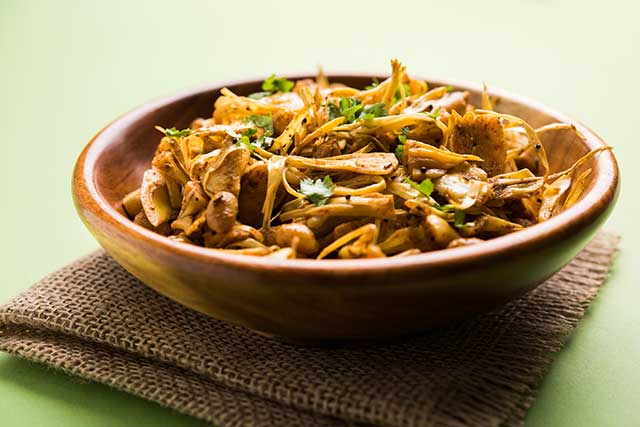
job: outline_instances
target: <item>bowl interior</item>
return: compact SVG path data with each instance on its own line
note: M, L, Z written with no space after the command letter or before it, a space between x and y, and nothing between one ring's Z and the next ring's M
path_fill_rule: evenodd
M209 88L172 98L165 102L159 102L141 111L135 110L126 116L131 125L119 127L118 131L111 134L108 149L102 150L95 162L95 183L98 191L104 200L122 214L121 200L129 192L139 187L144 171L150 167L152 157L161 136L154 126L183 128L188 127L192 120L199 117L211 117L215 100L220 95L219 88ZM589 151L589 147L572 131L562 130L545 133L541 139L549 157L551 172L556 172L567 168ZM524 119L535 127L562 120L563 118L538 107L534 104L493 92L497 111L515 115ZM370 76L334 76L330 81L343 83L356 87L364 87L372 81ZM235 93L243 95L259 91L261 82L257 81L235 83L227 86ZM592 168L583 196L594 186L598 172L598 162L591 160L582 165L581 169ZM454 84L455 89L469 90L471 94L471 102L476 105L480 105L480 88L467 84ZM428 80L431 86L447 85L451 82Z

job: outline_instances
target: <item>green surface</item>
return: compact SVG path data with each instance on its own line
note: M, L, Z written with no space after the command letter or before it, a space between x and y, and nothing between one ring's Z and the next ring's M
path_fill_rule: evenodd
M327 70L386 71L390 57L403 59L412 73L479 81L539 100L586 123L614 146L623 171L623 188L617 209L605 227L623 234L622 249L610 279L546 377L527 421L527 426L637 426L640 397L640 311L636 306L640 293L632 260L640 241L635 220L640 209L634 186L640 182L640 167L631 166L632 157L640 155L636 133L640 45L639 7L630 1L614 0L599 2L539 0L428 2L323 2L226 2L0 1L0 142L2 149L1 268L0 302L8 299L50 271L97 247L77 218L70 197L70 177L75 158L89 138L115 116L151 98L203 83L278 72L313 71L321 62ZM25 426L202 425L198 421L99 384L83 382L46 368L0 354L0 425Z

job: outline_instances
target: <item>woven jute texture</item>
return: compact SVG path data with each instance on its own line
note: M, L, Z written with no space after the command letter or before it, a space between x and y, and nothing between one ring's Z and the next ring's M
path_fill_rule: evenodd
M564 269L535 290L499 310L448 328L405 341L373 346L346 346L335 348L300 348L276 342L239 327L227 325L185 308L152 291L122 269L103 252L96 252L52 274L0 308L0 349L36 361L118 388L224 427L325 426L522 426L527 410L534 400L536 388L552 359L605 280L618 240L616 236L601 233Z

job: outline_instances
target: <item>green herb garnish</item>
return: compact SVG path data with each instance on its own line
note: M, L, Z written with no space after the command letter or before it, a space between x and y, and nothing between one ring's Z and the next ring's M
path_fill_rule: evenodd
M466 215L464 210L458 209L454 209L454 225L456 228L460 228L464 226L465 223L465 219Z
M349 97L341 97L338 105L332 102L327 105L329 119L333 120L340 117L345 117L345 123L352 123L358 120L371 120L377 117L382 117L388 114L383 103L372 104L366 106L362 105L361 101L357 99Z
M358 118L361 120L369 121L377 117L383 117L389 115L385 107L384 103L375 103L377 104L368 105L364 107L361 113Z
M406 141L408 137L410 130L408 127L403 127L399 136L398 134L398 139L400 143L404 144Z
M420 183L419 184L412 180L408 178L406 178L405 182L409 183L413 188L419 191L426 196L430 196L434 190L434 184L431 179L427 178Z
M180 138L185 137L191 134L191 132L192 132L190 128L186 128L182 130L178 130L174 127L171 128L165 129L164 129L163 133L167 136L174 138Z
M436 205L435 207L441 211L447 213L445 212L450 212L455 210L454 206L450 204L447 204L443 205Z
M314 180L310 178L303 178L300 182L300 192L307 197L307 199L317 206L321 206L325 205L327 201L334 193L335 186L330 176L326 175L323 180L318 179Z
M364 108L360 100L354 98L348 97L341 97L339 101L339 105L337 105L332 102L328 104L328 113L330 120L333 120L340 117L345 117L345 122L350 123L354 122L356 119L356 113L360 112Z
M253 128L248 129L241 133L243 134L237 140L238 145L239 144L243 144L252 151L255 151L256 146L251 142L251 137L255 135L257 133L257 129Z
M247 96L250 98L256 100L269 96L277 92L289 92L294 88L295 83L283 77L277 77L274 73L263 82L261 87L262 91L253 93Z
M396 157L401 161L404 155L404 144L406 141L408 137L410 130L408 127L403 127L401 131L401 134L397 136L398 142L398 143L396 147L395 152Z
M266 136L270 136L274 134L274 122L272 114L266 115L257 115L253 114L255 115L251 115L243 120L246 123L250 122L254 124L259 128L262 128Z
M380 84L378 79L377 78L373 78L372 81L372 83L364 88L366 90L370 90L375 88L376 87Z
M294 88L295 83L283 77L277 77L274 73L263 82L261 87L263 91L272 93L277 92L289 92Z
M342 116L340 109L337 105L332 102L331 102L327 104L328 110L328 116L330 120L333 120Z
M447 86L446 87L446 91L447 93L452 92L455 90L453 86L449 85Z
M266 91L262 91L260 92L256 92L249 95L248 94L248 98L252 99L257 100L261 99L272 94L272 92Z
M275 131L273 118L271 114L267 115L251 115L243 120L246 123L252 123L258 128L262 129L262 134L254 141L250 141L250 147L253 151L256 148L269 148L273 140L272 136ZM251 137L257 133L257 129L252 128L242 133L244 137L248 131L253 131L245 136ZM246 144L243 140L238 142L242 142Z
M440 116L441 108L439 105L434 112L428 113L429 117L430 117L435 120L436 119Z
M351 123L355 121L357 113L364 108L362 105L361 101L354 98L346 97L342 97L340 100L340 109L341 115L347 119L344 121Z

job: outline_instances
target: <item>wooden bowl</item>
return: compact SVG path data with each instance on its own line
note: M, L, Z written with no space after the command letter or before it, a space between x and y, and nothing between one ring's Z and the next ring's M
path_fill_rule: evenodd
M139 186L143 173L149 166L160 136L153 126L185 128L195 117L209 117L220 89L226 86L239 95L261 90L259 80L214 85L150 102L116 119L93 138L78 158L73 178L73 196L80 217L105 250L126 269L153 289L186 306L224 321L297 342L315 342L319 340L378 339L417 333L492 309L535 287L567 264L589 241L613 208L618 189L618 167L611 152L601 153L586 166L593 168L586 191L575 205L547 221L518 232L476 245L398 258L354 260L296 260L276 261L250 256L227 253L174 241L136 225L123 214L120 203L123 196ZM596 134L584 126L535 102L497 90L490 93L498 100L497 110L522 117L535 127L557 121L574 124L587 138L586 144L569 131L548 133L544 140L552 171L564 169L589 150L605 144ZM361 88L370 83L372 75L333 75L330 80ZM472 92L472 103L479 104L480 87L472 84L425 78L433 85L450 85ZM310 76L292 76L296 79Z

